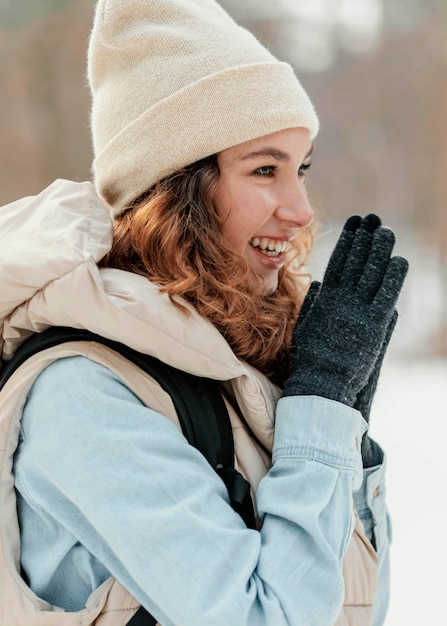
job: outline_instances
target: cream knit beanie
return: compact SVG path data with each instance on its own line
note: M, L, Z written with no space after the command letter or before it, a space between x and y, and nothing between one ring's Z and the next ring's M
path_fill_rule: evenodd
M96 188L110 206L115 217L157 181L190 163L243 142L290 127L305 127L315 136L318 130L318 120L309 98L288 64L280 62L258 42L253 35L241 27L213 0L98 0L88 55L88 74L92 95L91 125L95 157L93 167Z

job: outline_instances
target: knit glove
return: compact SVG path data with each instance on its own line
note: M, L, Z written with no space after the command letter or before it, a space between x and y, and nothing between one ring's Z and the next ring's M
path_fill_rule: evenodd
M371 407L377 386L380 372L385 354L387 348L396 324L398 316L396 309L395 309L388 327L384 342L371 374L365 386L360 392L357 397L353 408L359 411L369 424ZM373 467L383 462L383 452L380 446L365 432L363 436L361 448L363 464L364 468ZM300 324L312 306L321 284L319 281L312 282L300 311Z
M365 407L370 407L378 376L378 371L374 384L375 367L386 348L385 341L395 315L395 305L408 268L407 261L400 257L390 258L395 239L391 230L382 227L379 217L371 214L363 219L355 215L347 220L330 260L321 287L314 282L305 300L293 333L292 342L292 368L284 387L283 396L298 395L316 395L342 402L352 407L359 401Z
M376 391L380 372L385 354L388 346L397 321L398 315L397 310L394 310L386 332L384 341L382 345L381 349L373 370L365 387L360 391L354 404L354 408L360 411L365 420L369 423L372 402Z
M354 408L360 411L365 420L369 423L371 407L377 386L380 372L385 354L394 329L397 322L398 314L395 309L388 327L383 345L380 353L368 382L359 394L355 403ZM368 431L363 434L361 449L363 464L364 469L381 464L383 460L383 452L379 444L370 437Z

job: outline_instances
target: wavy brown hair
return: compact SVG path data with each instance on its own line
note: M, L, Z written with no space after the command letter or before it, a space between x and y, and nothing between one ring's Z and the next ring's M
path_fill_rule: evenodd
M226 339L236 355L257 368L280 386L289 368L289 350L291 331L302 301L304 288L302 268L312 244L312 234L309 228L302 229L300 237L293 240L285 266L280 270L278 286L273 295L259 295L259 278L241 255L236 252L222 236L221 223L213 201L219 181L217 154L186 167L159 182L116 219L112 248L100 265L126 270L143 275L161 286L161 290L167 293L174 305L188 311L175 296L180 296L192 304L199 313L213 323Z

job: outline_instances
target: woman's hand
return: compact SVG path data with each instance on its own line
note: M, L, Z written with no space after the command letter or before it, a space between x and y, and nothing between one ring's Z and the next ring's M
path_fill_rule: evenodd
M368 410L367 420L382 360L396 320L395 305L408 269L408 262L400 257L391 257L395 239L392 231L381 226L381 220L376 216L371 214L362 219L356 215L348 219L330 259L322 284L313 283L305 300L293 333L292 346L292 367L282 395L317 395L338 401L353 407L358 403Z

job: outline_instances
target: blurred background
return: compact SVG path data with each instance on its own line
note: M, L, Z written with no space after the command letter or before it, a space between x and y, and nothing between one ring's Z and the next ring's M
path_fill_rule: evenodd
M399 303L400 319L387 356L372 415L371 431L388 451L389 477L389 502L394 521L393 568L393 594L387 625L418 624L446 626L447 613L442 606L444 574L440 566L447 561L445 534L447 514L445 451L441 441L446 432L447 354L447 0L244 0L222 0L222 5L239 21L255 33L277 56L291 63L314 101L321 121L309 182L310 194L321 222L310 264L311 272L319 279L345 218L354 213L375 212L398 233L396 252L410 259L410 271ZM90 178L89 97L85 72L86 48L94 7L94 0L0 0L0 205L39 191L57 177L84 180Z

